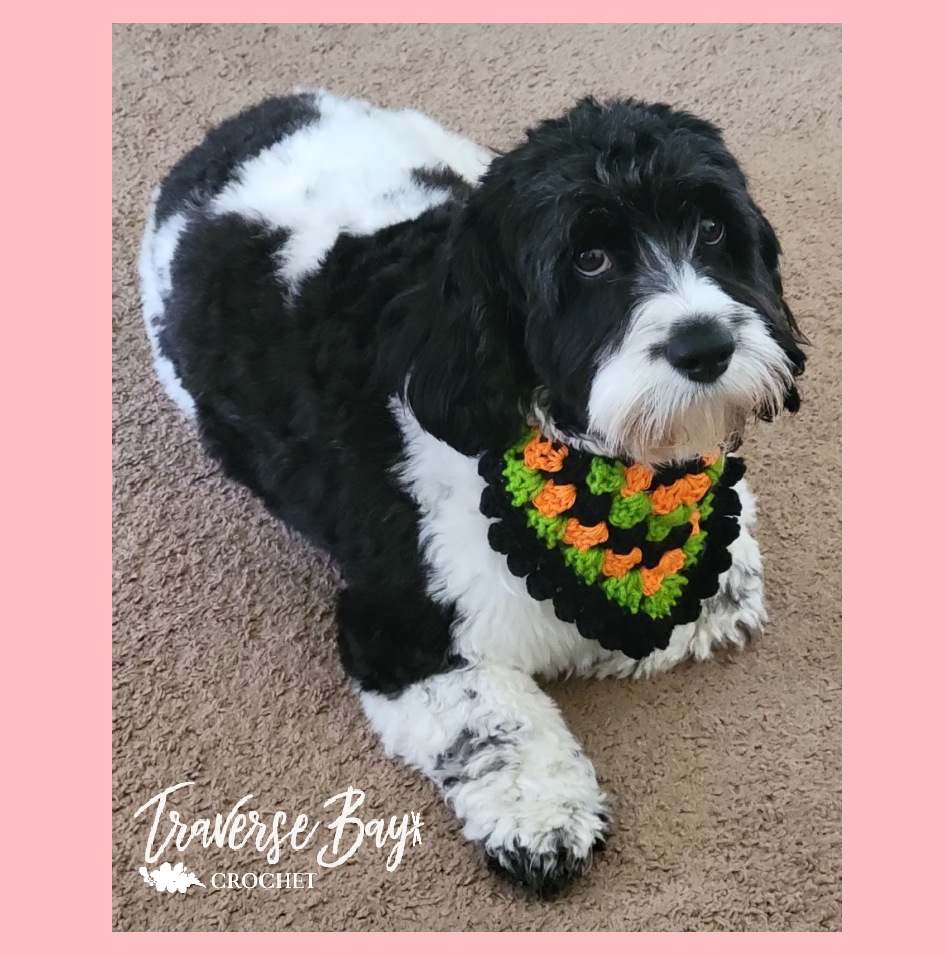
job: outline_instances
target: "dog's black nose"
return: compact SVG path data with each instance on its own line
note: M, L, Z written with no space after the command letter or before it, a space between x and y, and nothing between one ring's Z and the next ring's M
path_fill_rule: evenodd
M734 339L726 327L718 321L706 320L697 320L682 326L666 344L665 355L670 364L692 381L702 383L711 383L721 376L727 369L735 349Z

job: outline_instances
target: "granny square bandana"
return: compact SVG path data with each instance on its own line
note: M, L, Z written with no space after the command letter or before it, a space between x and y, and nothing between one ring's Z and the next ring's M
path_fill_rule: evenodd
M551 600L557 618L575 624L582 636L637 659L668 646L673 627L698 620L702 601L717 593L720 575L731 566L729 547L739 533L740 500L733 487L745 473L742 459L721 454L667 466L656 471L574 449L532 431L501 456L482 455L478 470L487 483L481 499L481 513L493 520L487 533L491 547L505 556L511 573L526 580L527 592L538 601Z

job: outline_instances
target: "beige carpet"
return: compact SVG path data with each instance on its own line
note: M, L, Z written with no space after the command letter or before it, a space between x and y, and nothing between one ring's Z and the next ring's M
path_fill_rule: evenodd
M117 26L114 31L114 927L121 930L823 930L841 927L840 366L841 330L841 29L835 26L615 26ZM679 671L654 682L568 682L551 688L614 800L617 831L586 880L555 904L541 904L494 880L424 779L384 759L343 683L333 646L332 575L323 559L283 529L243 490L222 480L153 378L137 300L135 262L147 198L161 175L211 124L267 95L299 84L319 84L387 106L420 108L456 130L500 149L514 142L525 125L559 112L586 92L631 95L683 105L720 123L784 243L788 298L813 342L802 411L795 419L757 428L745 447L752 481L760 495L760 536L768 573L772 622L764 640L742 655ZM326 839L269 867L255 851L194 847L161 858L184 861L208 886L172 896L146 885L139 873L150 821L132 813L158 791L185 780L196 784L175 802L186 821L227 811L247 793L261 812L304 812L328 822L322 802L352 785L366 790L364 817L421 812L422 837L391 874L374 842L337 869L320 869L315 855ZM209 888L214 871L258 872L317 872L312 889L216 890Z

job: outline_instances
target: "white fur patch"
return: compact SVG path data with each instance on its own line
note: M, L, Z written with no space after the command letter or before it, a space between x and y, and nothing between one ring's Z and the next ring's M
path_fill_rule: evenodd
M166 392L188 418L194 418L195 410L193 398L185 389L175 371L171 360L162 353L158 334L164 324L165 300L171 291L171 266L181 233L187 222L186 216L181 213L169 217L159 229L155 229L155 204L158 194L156 189L149 212L139 262L142 304L146 331L152 348L155 372Z
M211 210L216 214L236 213L291 232L282 250L280 274L292 291L305 275L318 267L341 233L367 236L396 223L412 219L449 198L447 189L428 187L413 180L413 168L447 166L474 183L489 163L490 154L469 140L445 130L430 118L411 110L393 111L376 108L365 102L320 92L313 94L320 118L241 165L234 180L212 201Z

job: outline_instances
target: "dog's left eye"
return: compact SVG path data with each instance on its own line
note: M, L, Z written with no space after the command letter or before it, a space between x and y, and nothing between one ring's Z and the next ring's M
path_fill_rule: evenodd
M602 273L611 268L612 262L608 255L601 249L591 249L578 253L575 257L575 263L578 270L583 274L587 276L594 276Z
M716 245L723 239L725 232L725 228L723 223L714 219L707 218L701 220L699 227L699 238L702 243L708 245Z

